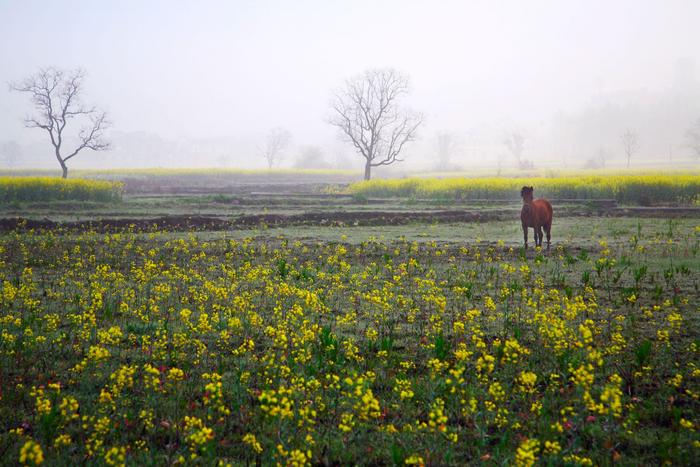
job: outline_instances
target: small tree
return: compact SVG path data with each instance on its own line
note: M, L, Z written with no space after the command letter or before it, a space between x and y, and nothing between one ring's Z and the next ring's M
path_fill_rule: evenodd
M627 160L627 168L631 167L630 166L630 162L632 157L636 152L638 148L638 138L636 133L632 129L627 129L622 135L621 137L624 150Z
M503 143L511 154L516 160L519 170L533 169L534 165L531 161L523 158L523 153L524 155L526 137L518 131L510 131L503 140Z
M608 156L608 152L603 146L599 146L596 156L591 158L587 159L584 165L584 168L589 169L600 169L605 167Z
M94 107L85 107L80 101L80 95L82 91L85 72L79 69L71 71L65 71L53 68L42 68L35 74L28 77L20 83L14 83L9 86L13 90L29 94L38 114L25 119L25 126L29 128L38 128L44 130L48 133L54 150L54 154L62 169L62 177L67 179L68 171L67 162L85 149L96 151L109 149L109 143L103 139L103 132L109 125L105 112L101 111ZM69 122L75 119L85 122L77 132L77 142L72 151L64 155L64 145L69 138L66 131Z
M438 160L437 165L438 170L447 170L451 168L451 158L457 146L457 140L454 134L448 131L442 131L437 133L435 138L436 142L437 156Z
M262 156L266 159L269 169L280 162L283 152L291 140L291 133L282 127L276 127L271 129L267 135L264 146L261 150Z
M696 120L686 132L685 136L689 147L693 153L694 157L700 159L700 118Z
M507 157L507 155L503 153L499 153L497 157L497 176L501 176Z
M356 149L365 160L364 180L369 180L371 176L371 168L384 165L389 165L402 160L399 156L405 145L415 139L417 129L422 121L422 115L403 109L399 105L400 98L407 94L409 89L408 77L392 69L367 70L362 74L346 81L345 86L334 95L332 102L332 115L328 122L337 127L341 133Z

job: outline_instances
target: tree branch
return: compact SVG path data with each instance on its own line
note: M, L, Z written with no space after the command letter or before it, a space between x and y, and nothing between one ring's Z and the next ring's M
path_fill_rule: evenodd
M96 151L109 149L110 143L103 140L103 131L109 124L105 113L102 113L96 117L91 118L92 122L92 127L81 129L79 136L80 142L79 146L69 155L63 158L64 163L75 156L84 149L88 149Z

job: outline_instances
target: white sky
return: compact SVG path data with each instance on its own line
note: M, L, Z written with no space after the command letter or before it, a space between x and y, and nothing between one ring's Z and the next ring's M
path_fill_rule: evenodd
M598 92L613 90L653 90L668 87L673 78L674 64L680 57L700 62L700 1L647 0L625 1L358 1L66 1L0 0L0 82L16 81L44 66L87 69L86 101L96 103L108 111L117 131L145 130L167 137L224 138L257 135L278 124L289 128L297 142L332 141L336 132L324 122L331 92L347 78L369 67L394 67L410 75L412 83L411 106L427 115L424 136L443 128L459 130L482 122L511 121L535 124L551 117L557 110L577 108ZM22 128L21 119L28 111L27 98L0 88L0 140L25 140L38 131Z

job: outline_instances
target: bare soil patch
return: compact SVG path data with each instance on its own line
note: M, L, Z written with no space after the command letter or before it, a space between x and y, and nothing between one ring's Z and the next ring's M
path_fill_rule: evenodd
M58 222L48 219L4 218L0 219L0 231L10 231L18 229L32 229L53 230L57 229L107 231L153 231L157 230L166 231L215 231L256 228L263 226L281 227L306 225L321 226L356 226L401 225L416 223L488 222L501 220L518 219L519 209L502 209L500 210L445 210L408 212L404 211L348 211L308 212L297 214L257 214L243 215L233 218L224 218L215 216L189 215L166 216L151 218L120 218L67 222ZM583 217L598 216L625 217L629 216L640 217L670 218L677 217L700 217L700 208L621 208L592 210L580 209L558 210L554 217Z

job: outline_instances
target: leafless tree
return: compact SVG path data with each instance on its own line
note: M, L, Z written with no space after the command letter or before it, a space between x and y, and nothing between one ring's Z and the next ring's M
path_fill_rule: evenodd
M110 145L104 138L104 131L109 125L105 112L93 107L87 107L82 104L80 98L83 88L85 72L81 69L66 71L53 68L43 68L19 83L10 84L11 89L20 92L28 93L38 113L34 116L25 118L25 126L29 128L38 128L46 131L49 135L55 156L61 166L63 178L67 178L68 172L67 162L85 149L96 151L109 149ZM83 120L83 124L77 132L77 141L73 150L64 155L64 145L69 138L66 131L69 121L74 120Z
M631 167L630 166L630 162L632 157L636 152L638 148L638 138L636 132L628 128L621 136L623 146L627 160L627 168Z
M696 158L700 159L700 118L696 120L686 132L685 136L689 146L693 153Z
M283 152L291 140L291 133L282 127L274 127L268 132L265 142L264 147L261 148L261 152L268 164L268 168L271 169L274 165L279 163L282 157Z
M337 127L346 140L350 141L365 160L364 180L369 180L371 176L371 168L395 163L401 161L399 156L405 145L415 139L417 130L423 119L422 115L399 107L399 99L409 92L409 82L406 76L392 69L372 69L346 81L345 86L334 94L332 102L332 115L328 122Z
M453 133L449 131L442 131L437 133L435 139L436 141L438 161L437 166L438 170L448 170L451 165L451 158L458 145L457 139Z
M519 169L524 170L533 168L534 164L530 161L523 158L525 147L526 137L520 132L516 130L513 130L506 135L503 141L503 143L511 154L516 160Z
M584 168L589 169L599 169L604 168L609 157L608 150L602 145L598 147L596 156L587 159L584 165Z
M501 176L503 168L507 158L507 155L503 153L499 153L497 157L497 176Z

